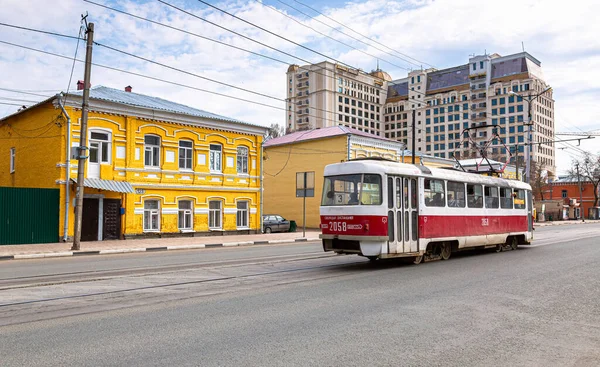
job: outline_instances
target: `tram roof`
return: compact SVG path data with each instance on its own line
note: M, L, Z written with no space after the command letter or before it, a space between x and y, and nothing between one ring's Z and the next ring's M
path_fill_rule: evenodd
M531 190L531 186L524 182L460 171L452 169L436 168L431 168L426 166L409 164L397 162L380 160L353 160L345 162L326 165L324 175L326 176L343 174L360 173L395 174L397 175L427 177L442 179L453 181L460 181L487 185L506 186L514 188Z

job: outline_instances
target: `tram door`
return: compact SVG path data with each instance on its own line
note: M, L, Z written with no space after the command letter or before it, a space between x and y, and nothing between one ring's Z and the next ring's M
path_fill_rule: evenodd
M418 213L417 202L417 179L415 178L396 176L388 176L388 230L389 234L388 249L389 253L393 253L414 252L418 251L417 218Z
M404 206L403 210L404 228L403 252L415 252L419 251L418 244L418 197L417 178L405 177L403 180L403 202Z

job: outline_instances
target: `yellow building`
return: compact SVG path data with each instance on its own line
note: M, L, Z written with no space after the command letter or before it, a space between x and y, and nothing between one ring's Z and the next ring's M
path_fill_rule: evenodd
M314 197L306 197L306 228L319 228L320 221L319 210L323 181L323 173L326 165L357 158L378 157L409 163L412 159L410 151L404 150L404 144L393 140L387 139L348 127L342 126L335 126L326 128L300 131L269 140L264 143L264 214L278 214L289 220L295 220L299 226L303 226L303 199L296 196L296 174L300 172L314 172L315 182ZM453 167L454 161L446 159L427 156L417 153L415 163L436 167L445 166Z
M196 235L216 235L260 232L261 184L261 147L266 128L210 113L162 99L131 92L130 86L124 91L100 86L90 89L88 129L88 157L85 171L82 240L129 238L141 236ZM74 209L78 161L73 154L73 147L78 147L80 139L82 94L78 91L63 98L54 97L0 120L0 187L60 188L60 227L58 233L64 240L73 236Z

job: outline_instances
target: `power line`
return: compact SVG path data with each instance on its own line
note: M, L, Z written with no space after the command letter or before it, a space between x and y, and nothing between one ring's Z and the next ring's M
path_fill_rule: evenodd
M38 30L26 27L9 24L1 22L0 21L0 25L14 28L23 30L32 31L40 33L68 38L75 39L80 39L79 37L71 36L57 33L48 31Z
M213 5L203 0L196 0L216 10L228 15L245 23L261 30L267 33L284 40L297 46L321 56L334 61L338 63L354 69L359 69L334 58L289 39L269 30L235 15ZM162 3L166 2L162 0L157 0Z
M69 93L69 89L71 84L72 78L74 71L77 55L79 47L79 43L81 36L81 34L84 29L83 24L80 27L79 31L79 35L77 40L76 49L74 54L72 66L70 75L67 87L66 92L64 103L66 105L67 101Z
M8 103L0 102L0 104L5 105L17 106L21 107L24 105L20 104Z
M310 61L294 55L285 51L280 50L267 44L235 31L222 26L176 6L162 1L161 2L170 7L190 16L233 34L267 48L308 64L317 68L316 70L304 67L299 66L299 69L312 72L334 80L337 78L326 73L322 73L317 70L321 70L332 71L332 70L322 66L316 65ZM235 46L230 45L205 37L167 25L141 17L102 5L93 2L89 0L84 0L84 1L116 11L141 19L146 20L155 24L159 24L169 28L174 29L217 43L240 50L262 57L282 63L286 65L290 65L290 63L285 61L280 60Z
M236 46L217 40L206 37L199 34L195 33L179 28L163 23L146 18L127 12L88 0L84 0L84 1L97 6L135 18L141 20L157 25L181 32L193 36L212 42L228 47L252 54L261 57L287 65L290 63L282 60L281 60L265 55L246 49Z
M91 64L95 66L136 76L148 79L162 82L195 90L201 92L208 93L232 99L274 109L288 111L285 107L279 107L260 102L250 100L222 93L212 91L187 85L158 78L113 67L96 63ZM50 52L37 49L0 40L0 43L9 45L57 57L69 60L73 59L70 57ZM308 116L313 117L320 118L326 121L334 121L337 125L340 121L324 117L320 117L308 114ZM336 113L333 111L322 110L328 113ZM77 59L77 62L83 63L85 61Z
M391 65L405 70L409 70L408 68L398 65L386 60L366 52L344 42L336 39L326 34L319 31L314 28L303 23L299 21L293 17L281 11L275 7L268 5L264 4L261 0L253 0L260 4L264 7L266 7L290 19L298 24L334 41L352 49L360 52L364 54L373 58L378 59Z
M171 66L139 56L133 54L119 49L96 42L94 42L95 45L109 49L113 51L121 53L126 55L132 57L169 69L205 80L249 93L253 94L278 101L287 103L288 101L284 99L266 94L254 91L231 84L219 81L218 80L206 77L187 71ZM306 108L327 113L334 113L334 111L328 111L328 110L310 106L307 106Z
M297 0L291 0L306 7L312 10L330 20L347 29L348 29L357 34L390 50L396 53L416 61L422 64L427 65L434 67L434 66L428 63L423 62L408 55L404 54L389 47L360 33L345 25L332 18L305 4Z
M17 102L31 103L34 104L41 102L42 101L37 101L21 99L17 98L12 98L0 96L0 100L10 101Z
M13 89L5 88L0 88L0 90L5 91L22 94L44 97L45 98L49 98L50 96L35 93L31 93L26 91ZM53 91L54 93L54 90L50 90L48 91Z
M95 45L106 48L113 51L154 64L158 65L162 67L186 74L192 76L215 83L246 92L258 95L267 98L285 102L285 99L254 91L227 83L219 81L218 80L206 77L187 71L177 68L140 56L106 45L102 44L98 42L94 42Z
M367 46L375 49L391 56L399 59L413 65L420 67L424 63L418 64L406 59L390 53L377 47L365 42L334 27L333 27L326 23L292 6L291 5L280 0L275 0L280 3L298 12L299 13L304 15L310 19L322 24L331 29ZM404 69L408 70L407 68L401 67Z

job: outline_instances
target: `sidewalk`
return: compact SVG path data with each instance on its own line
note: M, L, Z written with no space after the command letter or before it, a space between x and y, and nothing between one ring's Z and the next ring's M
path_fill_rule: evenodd
M585 222L584 222L580 220L568 220L554 221L538 222L534 222L534 227L556 226L561 225L582 224L587 224L600 223L600 220L590 220L586 219Z
M301 231L293 232L264 234L193 237L182 237L124 240L99 241L81 242L81 251L71 251L72 243L61 243L14 245L0 245L0 260L24 259L89 255L158 251L185 249L199 249L217 247L229 247L253 245L293 243L319 240L320 230L307 230L304 238Z

